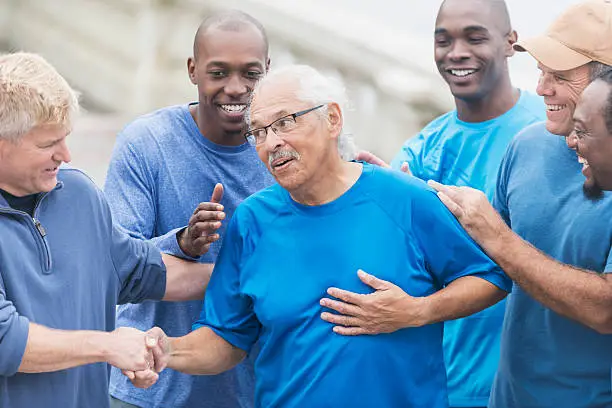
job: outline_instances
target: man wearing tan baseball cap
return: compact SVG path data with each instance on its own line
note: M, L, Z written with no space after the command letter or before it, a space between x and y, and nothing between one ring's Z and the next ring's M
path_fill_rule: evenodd
M610 368L612 358L612 308L612 224L608 221L612 212L612 193L604 193L585 180L584 173L589 181L589 167L578 162L578 157L565 141L575 148L574 112L582 91L598 76L612 69L612 2L608 0L591 0L571 6L557 18L542 36L521 41L514 45L516 51L526 51L536 59L541 73L537 90L546 103L547 122L528 127L514 138L501 165L493 204L499 215L491 207L482 193L463 187L450 187L432 183L440 192L440 197L472 236L515 282L512 295L508 299L501 344L501 359L489 402L489 408L566 407L570 408L612 407Z

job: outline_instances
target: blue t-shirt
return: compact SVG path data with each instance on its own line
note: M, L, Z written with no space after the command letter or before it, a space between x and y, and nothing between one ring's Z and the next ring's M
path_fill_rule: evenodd
M470 123L459 120L456 111L449 112L430 123L415 137L408 140L392 162L392 167L398 170L403 162L408 162L413 175L424 180L433 180L450 185L468 186L483 191L491 201L494 194L499 166L509 143L522 129L545 118L545 108L541 97L522 90L520 98L512 108L498 118L478 123ZM446 322L444 329L444 349L447 368L449 400L452 407L486 406L499 359L501 330L504 314L505 300L485 310L463 319Z
M163 252L181 255L175 235L187 223L198 203L209 201L216 182L224 184L224 195L221 202L229 219L240 202L249 195L272 184L274 180L251 146L246 144L234 147L216 145L202 136L186 105L162 109L139 118L124 129L119 136L110 162L105 189L115 220L134 237L155 242ZM252 363L249 359L232 370L217 376L204 376L196 377L170 370L161 373L159 382L148 390L136 389L119 370L112 370L110 391L112 395L126 402L145 407L245 407L252 407L254 398L254 377ZM202 307L201 299L187 302L147 302L140 305L127 305L119 308L117 324L146 330L158 325L170 336L183 336L189 332ZM215 262L221 242L211 244L209 252L201 258L200 262ZM220 233L223 238L226 225L224 221Z
M550 134L542 123L527 128L512 142L502 163L495 200L495 207L514 231L537 248L561 262L598 272L612 272L612 224L609 220L612 213L612 194L607 192L602 200L595 202L586 199L582 190L584 179L575 152L568 148L563 137ZM591 408L612 406L612 391L610 381L610 365L612 361L612 336L599 334L583 325L559 315L532 298L516 284L508 301L501 342L501 358L490 401L491 408L552 407Z
M469 237L431 189L418 179L364 164L360 178L347 192L333 202L319 206L304 206L293 201L287 191L276 185L251 196L238 208L231 222L208 290L202 315L196 326L206 325L231 344L248 352L259 339L261 350L256 362L256 407L413 407L434 408L447 406L446 380L442 349L442 323L373 336L346 337L333 333L331 324L319 318L323 308L318 304L328 288L333 286L361 293L369 293L373 290L362 283L357 275L358 268L396 284L412 296L428 296L459 277L470 275L481 277L507 291L512 283Z

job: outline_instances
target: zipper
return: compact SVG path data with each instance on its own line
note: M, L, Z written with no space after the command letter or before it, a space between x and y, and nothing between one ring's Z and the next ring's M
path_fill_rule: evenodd
M40 238L39 242L41 243L42 249L42 272L48 275L51 271L51 262L50 249L47 242L46 237L47 234L45 229L39 220L35 217L38 207L48 193L43 193L37 200L33 212L33 218L26 212L9 208L0 208L0 213L14 214L24 216L26 216L32 224L37 234Z
M51 261L50 250L46 238L45 238L47 234L46 231L39 220L36 217L36 213L38 208L40 204L44 199L48 193L44 193L38 197L34 207L33 213L32 220L36 229L40 236L44 249L43 254L44 260L43 273L47 274L51 272Z

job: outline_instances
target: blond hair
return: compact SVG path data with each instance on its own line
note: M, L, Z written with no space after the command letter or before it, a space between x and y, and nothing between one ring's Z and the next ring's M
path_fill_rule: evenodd
M78 95L69 85L66 81L45 59L38 55L29 53L20 52L16 53L0 55L0 139L5 139L17 141L25 134L35 127L43 125L59 125L70 131L73 119L79 110Z

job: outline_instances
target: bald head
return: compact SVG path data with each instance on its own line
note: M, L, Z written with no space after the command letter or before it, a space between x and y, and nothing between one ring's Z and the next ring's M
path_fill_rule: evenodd
M202 21L195 35L193 48L194 56L197 60L198 57L201 39L205 38L209 31L213 29L217 30L233 32L239 32L249 28L256 28L261 34L265 47L265 52L267 57L269 48L267 35L263 26L258 20L246 13L236 10L233 10L211 15Z
M444 12L446 8L457 10L458 9L469 10L479 10L483 12L488 12L490 21L490 26L498 29L502 35L506 35L512 31L512 27L508 10L505 0L444 0L442 3L438 12L437 22L441 14Z

